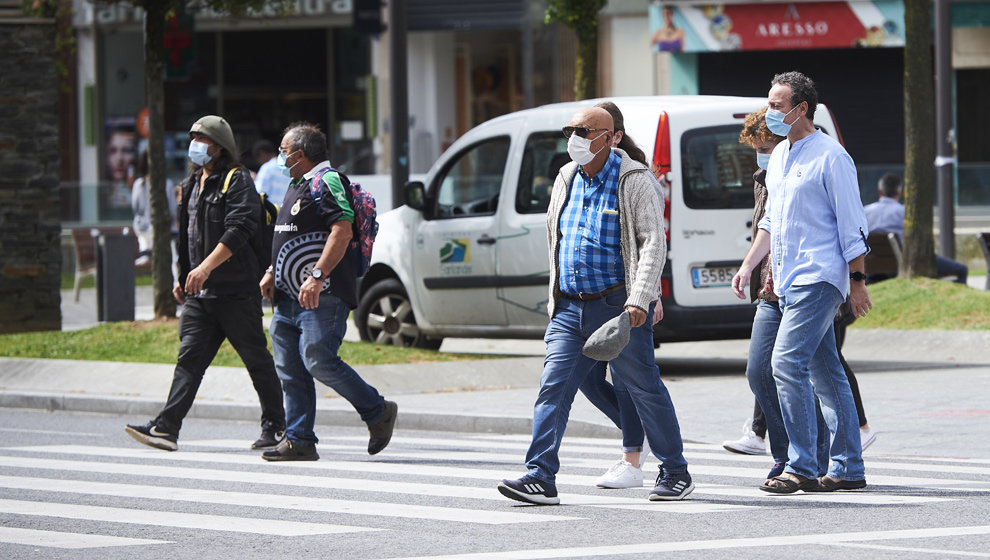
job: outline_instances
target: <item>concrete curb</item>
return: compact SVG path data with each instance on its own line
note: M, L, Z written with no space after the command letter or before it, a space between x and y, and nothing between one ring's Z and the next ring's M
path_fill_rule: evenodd
M153 417L161 410L163 402L159 399L130 398L124 397L0 391L0 408L21 408L41 410L114 414L134 417L133 422ZM469 414L446 414L400 408L398 427L416 430L519 434L528 435L532 433L532 418ZM257 405L208 401L196 401L186 418L229 420L255 422L259 421L259 410ZM317 425L353 427L363 426L356 412L350 409L323 406L318 408L316 418ZM567 434L582 437L621 438L621 432L613 426L601 425L572 418L567 425Z

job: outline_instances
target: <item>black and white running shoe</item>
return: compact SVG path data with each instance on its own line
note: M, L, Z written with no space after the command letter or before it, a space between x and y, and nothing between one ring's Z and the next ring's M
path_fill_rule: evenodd
M542 481L530 475L526 475L516 480L505 479L498 485L498 489L501 494L511 499L523 502L541 505L557 505L560 501L557 495L557 490L555 484Z
M127 425L124 431L138 442L156 448L168 451L175 451L178 449L177 442L177 434L172 434L161 431L153 421L145 425Z

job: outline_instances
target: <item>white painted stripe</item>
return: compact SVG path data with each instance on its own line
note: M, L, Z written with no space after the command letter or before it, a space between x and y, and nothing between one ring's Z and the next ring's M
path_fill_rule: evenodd
M744 538L651 543L551 549L536 549L450 555L411 557L391 560L527 560L533 558L564 558L626 555L705 550L723 550L743 548L756 548L782 546L831 545L838 543L969 536L990 534L990 525L969 527L923 528L851 533L829 533L791 536L779 535Z
M161 511L138 510L134 509L45 502L36 502L0 499L0 513L88 520L115 523L123 523L161 527L172 527L270 535L296 536L349 533L356 532L377 531L378 529L328 524L276 520Z
M39 547L74 549L161 544L170 544L170 541L151 540L88 534L84 534L5 527L0 527L0 543Z
M76 432L69 431L47 430L30 429L20 428L0 428L0 432L11 432L33 434L60 435L65 436L65 435L85 437L106 437L106 433L98 433Z
M496 525L503 524L577 520L573 517L513 512L487 511L443 507L371 502L314 497L221 491L172 487L160 487L73 480L60 480L41 478L0 476L0 487L48 492L60 492L76 494L110 496L143 499L154 499L216 504L325 512L340 514L439 520Z
M478 500L504 501L504 497L490 486L484 487L470 486L463 484L433 484L286 474L273 472L245 471L231 471L215 469L174 467L156 465L73 461L32 457L0 457L0 466L16 468L52 470L167 478L232 482L289 487L320 488L372 492L451 497ZM602 507L612 509L657 511L657 505L644 498L627 498L600 491L594 495L570 494L561 502L566 505ZM693 514L745 509L750 509L754 506L697 502L676 512ZM489 474L480 478L489 480L494 484L499 478ZM176 455L158 454L159 457L171 459ZM266 464L256 465L274 470Z
M856 543L836 543L832 546L890 551L918 553L929 555L939 554L944 555L973 557L990 558L990 553L983 553L953 550L912 547L902 547L883 545L875 545Z
M417 450L401 451L393 449L388 452L388 458L447 461L454 457L459 461L467 462L521 464L523 458L522 454L517 455L492 452L455 452L444 450ZM957 487L963 485L972 485L978 487L990 487L990 481L972 480L963 480L956 478L940 478L880 475L873 475L867 472L867 482L874 485L935 487L950 485ZM693 475L704 475L751 479L762 482L765 478L768 468L758 469L691 463L688 471ZM587 468L596 469L608 467L601 460L582 457L568 457L562 462L569 469ZM364 456L364 451L349 445L336 445L320 443L318 449L332 452L336 455ZM213 440L210 446L242 448L244 444L231 440ZM557 482L562 484L562 476L558 475Z

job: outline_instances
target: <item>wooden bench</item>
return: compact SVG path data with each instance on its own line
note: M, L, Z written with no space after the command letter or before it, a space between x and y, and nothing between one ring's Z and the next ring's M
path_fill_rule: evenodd
M131 229L127 227L104 227L83 227L71 229L72 237L76 256L74 286L73 290L75 303L79 301L79 295L83 278L90 276L95 276L97 268L96 257L96 244L99 236L106 234L116 234L131 235ZM138 249L136 236L134 239L134 258L137 257Z
M985 290L990 290L990 233L987 232L977 233L978 242L984 254L986 260L987 274L985 282Z
M865 257L865 270L869 284L899 276L902 265L902 255L900 241L895 233L875 232L868 235L867 242L871 250Z

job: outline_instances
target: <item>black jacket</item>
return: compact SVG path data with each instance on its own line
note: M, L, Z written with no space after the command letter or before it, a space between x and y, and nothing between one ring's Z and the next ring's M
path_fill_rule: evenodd
M199 239L189 239L188 231L189 219L189 202L194 187L200 179L203 169L197 169L181 183L181 199L177 211L179 221L178 264L180 285L184 286L186 278L191 268L189 249L190 243L197 243L201 257L205 259L221 241L234 254L214 270L204 284L206 294L218 296L243 295L260 295L259 282L263 272L259 264L260 236L259 224L260 200L248 171L241 166L234 174L225 194L220 194L229 169L217 170L206 179L198 209Z

